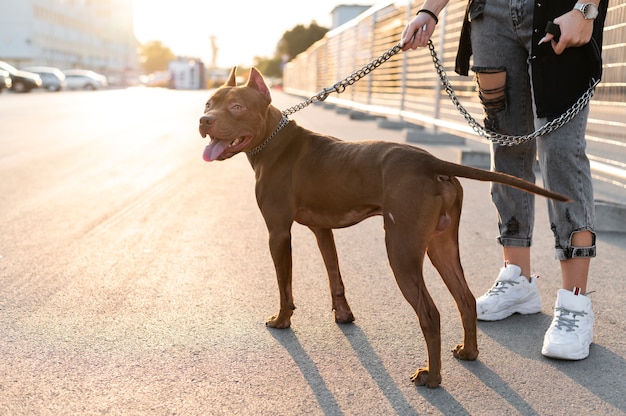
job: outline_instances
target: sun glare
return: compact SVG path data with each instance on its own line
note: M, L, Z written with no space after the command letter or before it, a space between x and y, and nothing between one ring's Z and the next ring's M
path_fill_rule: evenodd
M284 0L271 1L241 0L235 3L200 0L179 0L172 2L149 0L133 0L135 33L140 43L159 39L177 55L202 58L206 63L211 62L213 53L211 37L214 36L217 53L216 63L220 67L228 67L236 65L252 65L255 56L266 57L273 56L278 42L284 33L299 24L308 25L313 21L325 27L331 27L331 12L337 5L347 3L334 0L318 0L314 2L299 2ZM373 4L373 1L356 2L362 4Z

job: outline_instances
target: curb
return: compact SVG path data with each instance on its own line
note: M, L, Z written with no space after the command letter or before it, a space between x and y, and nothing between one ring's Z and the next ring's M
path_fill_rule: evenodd
M406 134L406 141L416 143L430 144L453 145L459 145L467 143L464 138L450 134L444 133L432 133L428 132L423 129L408 128Z
M626 205L599 200L595 200L595 219L596 217L595 231L599 232L626 233Z
M489 152L479 151L475 150L464 149L460 151L460 155L459 157L460 161L459 163L464 165L490 170L491 164L491 157Z

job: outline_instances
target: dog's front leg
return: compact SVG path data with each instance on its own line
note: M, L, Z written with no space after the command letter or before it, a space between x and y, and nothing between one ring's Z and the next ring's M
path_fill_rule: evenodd
M335 314L335 321L339 323L350 323L354 321L354 317L351 311L345 296L345 291L339 267L334 237L331 229L322 229L310 227L316 237L318 245L324 261L328 276L332 302L332 308Z
M269 246L275 267L277 278L280 297L280 309L278 313L270 318L266 323L267 326L274 328L289 328L291 323L290 319L295 308L292 292L292 259L291 236L289 229L283 231L271 230L270 228Z

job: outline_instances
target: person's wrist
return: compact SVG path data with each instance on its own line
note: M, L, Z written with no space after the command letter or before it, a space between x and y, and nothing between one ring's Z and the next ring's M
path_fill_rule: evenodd
M583 16L587 20L593 20L597 17L598 13L598 8L595 3L589 2L584 3L582 2L577 2L573 8L573 10L578 10Z
M436 25L438 23L438 19L437 15L433 12L427 9L421 9L415 14L418 15L421 13L424 13L430 16L435 22Z

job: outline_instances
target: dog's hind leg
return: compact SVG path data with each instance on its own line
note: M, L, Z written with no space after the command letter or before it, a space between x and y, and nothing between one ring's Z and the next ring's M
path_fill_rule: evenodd
M466 281L460 260L458 237L463 191L457 179L440 177L444 205L440 213L437 229L431 238L428 246L427 253L433 265L438 271L453 297L460 313L464 332L463 343L456 346L452 351L455 357L465 360L474 360L478 357L477 336L477 318L475 297L471 292Z
M408 221L399 221L389 214L384 217L386 243L389 260L398 285L403 295L416 312L426 343L428 354L428 362L427 367L418 369L410 379L418 385L425 385L431 388L439 387L441 380L441 350L440 315L426 287L423 277L422 267L429 236L427 230L436 226L432 224L420 224L415 218Z
M463 343L456 346L452 351L455 357L464 360L475 360L479 354L477 343L477 326L476 301L467 284L459 258L458 239L455 230L434 235L431 239L427 252L432 263L438 271L453 297L460 313L464 332Z
M354 317L351 311L345 296L345 290L340 272L334 237L331 229L324 229L309 227L315 235L321 253L324 261L328 276L332 302L332 306L335 316L335 321L339 323L350 323L354 321Z

